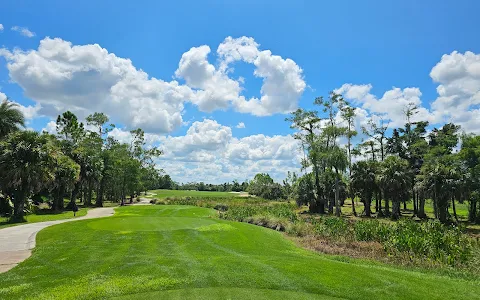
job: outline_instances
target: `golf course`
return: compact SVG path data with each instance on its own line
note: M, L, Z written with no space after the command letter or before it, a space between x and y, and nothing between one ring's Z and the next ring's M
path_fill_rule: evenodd
M371 262L334 257L316 253L299 248L280 232L249 224L218 219L216 210L190 206L164 205L141 205L116 208L114 216L95 219L82 220L51 226L40 231L37 235L37 242L32 256L13 269L0 275L0 299L103 299L108 298L133 299L320 299L475 299L480 292L477 282L415 272Z

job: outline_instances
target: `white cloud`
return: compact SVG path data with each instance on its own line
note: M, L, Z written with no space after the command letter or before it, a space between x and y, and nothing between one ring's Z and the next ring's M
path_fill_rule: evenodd
M412 103L419 107L418 114L414 115L413 120L428 120L432 126L441 126L446 122L452 122L462 126L463 131L480 133L480 55L469 51L462 53L454 51L452 53L443 55L440 61L432 68L430 75L434 82L439 83L437 87L438 97L431 103L429 109L421 100L422 94L418 88L394 88L388 91L380 98L370 93L372 85L361 85L345 84L335 91L343 94L345 98L351 100L371 114L377 114L391 120L390 127L402 126L405 122L404 109L407 104Z
M244 123L245 122L239 122L236 126L236 128L242 129L246 127Z
M188 86L197 89L195 96L190 100L195 104L203 111L210 112L217 109L226 109L231 101L237 98L241 90L240 83L228 77L227 74L215 69L213 65L209 63L207 57L211 50L209 46L202 46L198 47L194 47L182 55L178 68L175 73L176 77L185 79Z
M245 137L240 139L232 137L231 128L220 124L214 120L206 119L193 123L184 136L169 137L162 137L160 145L165 154L158 161L158 166L162 168L176 180L185 182L189 181L220 182L230 181L234 179L240 180L251 179L257 172L268 172L278 180L283 179L288 171L299 171L299 158L298 145L291 135L281 136L274 136L256 135Z
M345 84L334 91L344 95L345 99L352 101L371 114L374 114L383 116L387 119L391 120L390 127L396 127L403 126L406 121L404 110L410 103L419 107L418 112L412 119L413 121L418 120L426 120L435 123L435 116L428 110L422 106L421 96L422 94L418 88L412 87L402 89L394 87L390 90L386 91L381 98L378 98L370 92L372 85L363 85Z
M27 121L32 119L38 116L38 112L39 112L41 108L41 104L36 103L35 106L29 105L30 106L25 106L17 102L10 99L8 100L16 105L16 108L22 113ZM5 93L0 92L0 102L1 102L8 98Z
M0 32L4 30L4 28L3 24L0 24Z
M35 106L30 105L28 106L24 106L16 102L13 103L16 103L18 105L17 107L23 114L26 120L30 120L38 116L41 109L41 105L39 103L35 104Z
M440 61L432 69L430 75L435 82L439 83L437 90L439 96L431 105L434 112L444 120L459 124L468 132L480 133L480 111L479 107L480 103L480 55L469 51L462 53L455 51L450 54L443 55Z
M229 71L229 64L238 61L243 61L247 63L251 63L255 66L254 75L263 79L260 98L254 97L248 100L243 96L238 97L233 103L236 110L245 113L250 113L257 116L266 116L278 113L287 113L296 109L300 98L306 86L302 73L302 69L291 59L284 59L280 56L275 55L269 50L259 51L259 45L251 38L243 37L236 39L227 37L222 44L218 47L217 52L221 60L220 69L225 71Z
M71 110L83 118L88 114L97 111L105 112L116 122L124 124L130 128L142 127L145 131L154 132L169 132L181 126L183 121L182 114L184 101L193 95L191 88L179 84L175 81L167 82L153 78L149 78L145 72L136 69L130 60L119 57L96 44L92 45L74 46L69 42L58 39L46 38L40 42L38 50L23 51L19 50L9 51L4 49L0 52L7 60L7 66L11 79L23 88L26 96L40 103L42 107L40 113L53 117L67 110Z
M44 131L51 134L55 134L56 132L56 122L52 120L53 121L49 121L46 125L41 131L43 132Z
M169 82L151 77L143 71L136 68L129 59L121 58L96 44L76 45L58 38L47 38L41 40L38 49L29 51L0 49L0 56L5 57L11 80L23 88L25 95L41 105L40 114L53 117L66 110L71 110L81 118L95 111L105 112L111 117L112 121L123 124L129 129L140 127L150 133L169 133L183 125L184 102L193 102L200 110L208 112L233 106L239 111L261 116L288 112L296 108L300 97L305 87L301 70L292 60L273 55L269 50L260 51L253 38L242 37L238 39L228 37L218 48L219 65L218 69L207 60L211 50L209 46L194 47L182 55L178 68L175 73L177 77L185 80L185 86L174 80ZM239 59L255 65L254 75L264 79L260 99L254 98L247 100L241 95L244 78L232 79L229 75L234 69L229 65Z
M31 38L35 36L36 34L28 29L29 28L17 26L14 26L10 28L12 29L10 30L18 32L22 35L26 37ZM3 26L2 27L3 29Z

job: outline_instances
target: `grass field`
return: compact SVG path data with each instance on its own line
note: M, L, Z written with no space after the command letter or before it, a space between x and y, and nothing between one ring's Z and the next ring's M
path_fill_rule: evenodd
M184 197L188 196L193 197L234 197L239 194L227 192L207 191L185 190L161 190L153 190L148 193L146 197L160 199L168 197Z
M403 270L380 264L317 254L297 247L280 233L272 230L244 223L233 222L212 218L217 213L213 210L199 207L154 205L117 208L115 216L103 219L79 221L53 226L43 230L37 235L37 247L31 257L17 267L0 276L0 299L103 299L117 296L121 299L331 299L475 299L480 293L479 281L468 281Z
M25 223L9 223L8 218L0 217L0 229L3 228L20 225L27 223L34 223L48 221L52 221L66 219L74 218L72 211L64 211L56 213L51 212L38 214L30 214L25 217L26 221ZM83 216L87 214L87 208L80 208L76 215L78 217Z

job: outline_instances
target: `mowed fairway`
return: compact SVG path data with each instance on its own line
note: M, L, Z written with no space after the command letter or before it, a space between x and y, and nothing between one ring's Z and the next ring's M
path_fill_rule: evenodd
M10 271L0 275L0 299L82 299L118 297L124 299L331 299L337 298L354 299L476 299L480 293L479 282L460 280L413 272L362 262L344 262L298 248L278 232L248 224L225 221L214 218L216 211L197 207L156 205L117 208L115 216L102 219L79 221L53 226L43 230L37 236L37 246L32 257Z

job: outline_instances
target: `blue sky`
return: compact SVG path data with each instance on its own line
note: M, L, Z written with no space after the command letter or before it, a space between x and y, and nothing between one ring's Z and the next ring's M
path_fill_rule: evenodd
M192 90L221 90L217 83L204 80L196 85L188 81L189 76L200 76L199 69L186 69L176 75L182 55L194 47L207 46L211 49L205 60L218 72L222 61L216 50L229 36L233 38L250 37L259 51L271 50L267 72L281 72L270 76L274 89L288 91L289 80L278 80L287 66L274 68L273 56L280 56L283 64L288 57L301 71L292 70L289 76L299 76L293 81L299 84L294 94L284 99L279 94L264 111L265 116L257 116L259 109L254 107L243 111L227 99L220 106L204 102L210 109L205 110L185 96L173 107L168 106L168 114L178 113L177 118L160 126L154 118L162 118L163 104L158 107L158 115L146 121L150 104L131 104L123 106L127 111L141 107L138 119L116 108L109 111L110 103L101 106L119 126L126 130L143 123L156 143L161 142L167 152L162 166L181 181L205 178L214 181L236 178L241 180L258 171L272 171L278 179L288 170L297 168L295 147L289 136L292 132L284 120L286 109L294 107L310 107L314 98L335 89L341 92L361 109L358 125L373 115L383 115L392 120L392 125L401 124L400 102L418 100L425 110L420 114L436 125L448 120L459 123L468 131L476 131L480 88L480 41L478 37L480 2L474 1L170 1L41 1L3 1L0 19L3 29L0 33L0 47L4 49L0 59L0 92L26 107L40 104L41 108L33 114L28 126L41 131L56 113L54 106L88 113L88 108L97 102L114 100L94 99L92 104L79 104L92 83L87 81L91 72L60 83L47 82L61 63L42 56L45 62L22 60L21 52L14 52L15 47L24 51L39 50L40 42L47 37L58 38L75 46L97 44L117 58L130 59L132 66L154 78L168 82L174 80ZM234 70L220 75L240 84L244 105L252 97L260 98L265 77L253 76L259 66L243 57L228 64ZM100 89L108 85L111 71L89 64L87 68L101 77L92 77ZM81 61L78 53L70 57L65 72L82 72L88 61ZM36 35L29 37L10 29L14 26L26 28ZM51 43L61 60L66 57L59 44ZM142 95L156 92L155 87L140 86ZM129 101L138 94L130 88L126 93ZM197 142L195 131L200 135L211 134L203 141ZM41 76L30 76L28 70L41 70ZM166 100L154 96L151 104ZM441 94L436 90L440 85L445 92ZM246 128L235 128L242 121ZM272 140L275 135L285 140ZM58 95L58 91L65 92L65 96ZM126 132L117 134L125 138ZM57 92L50 95L48 90Z

